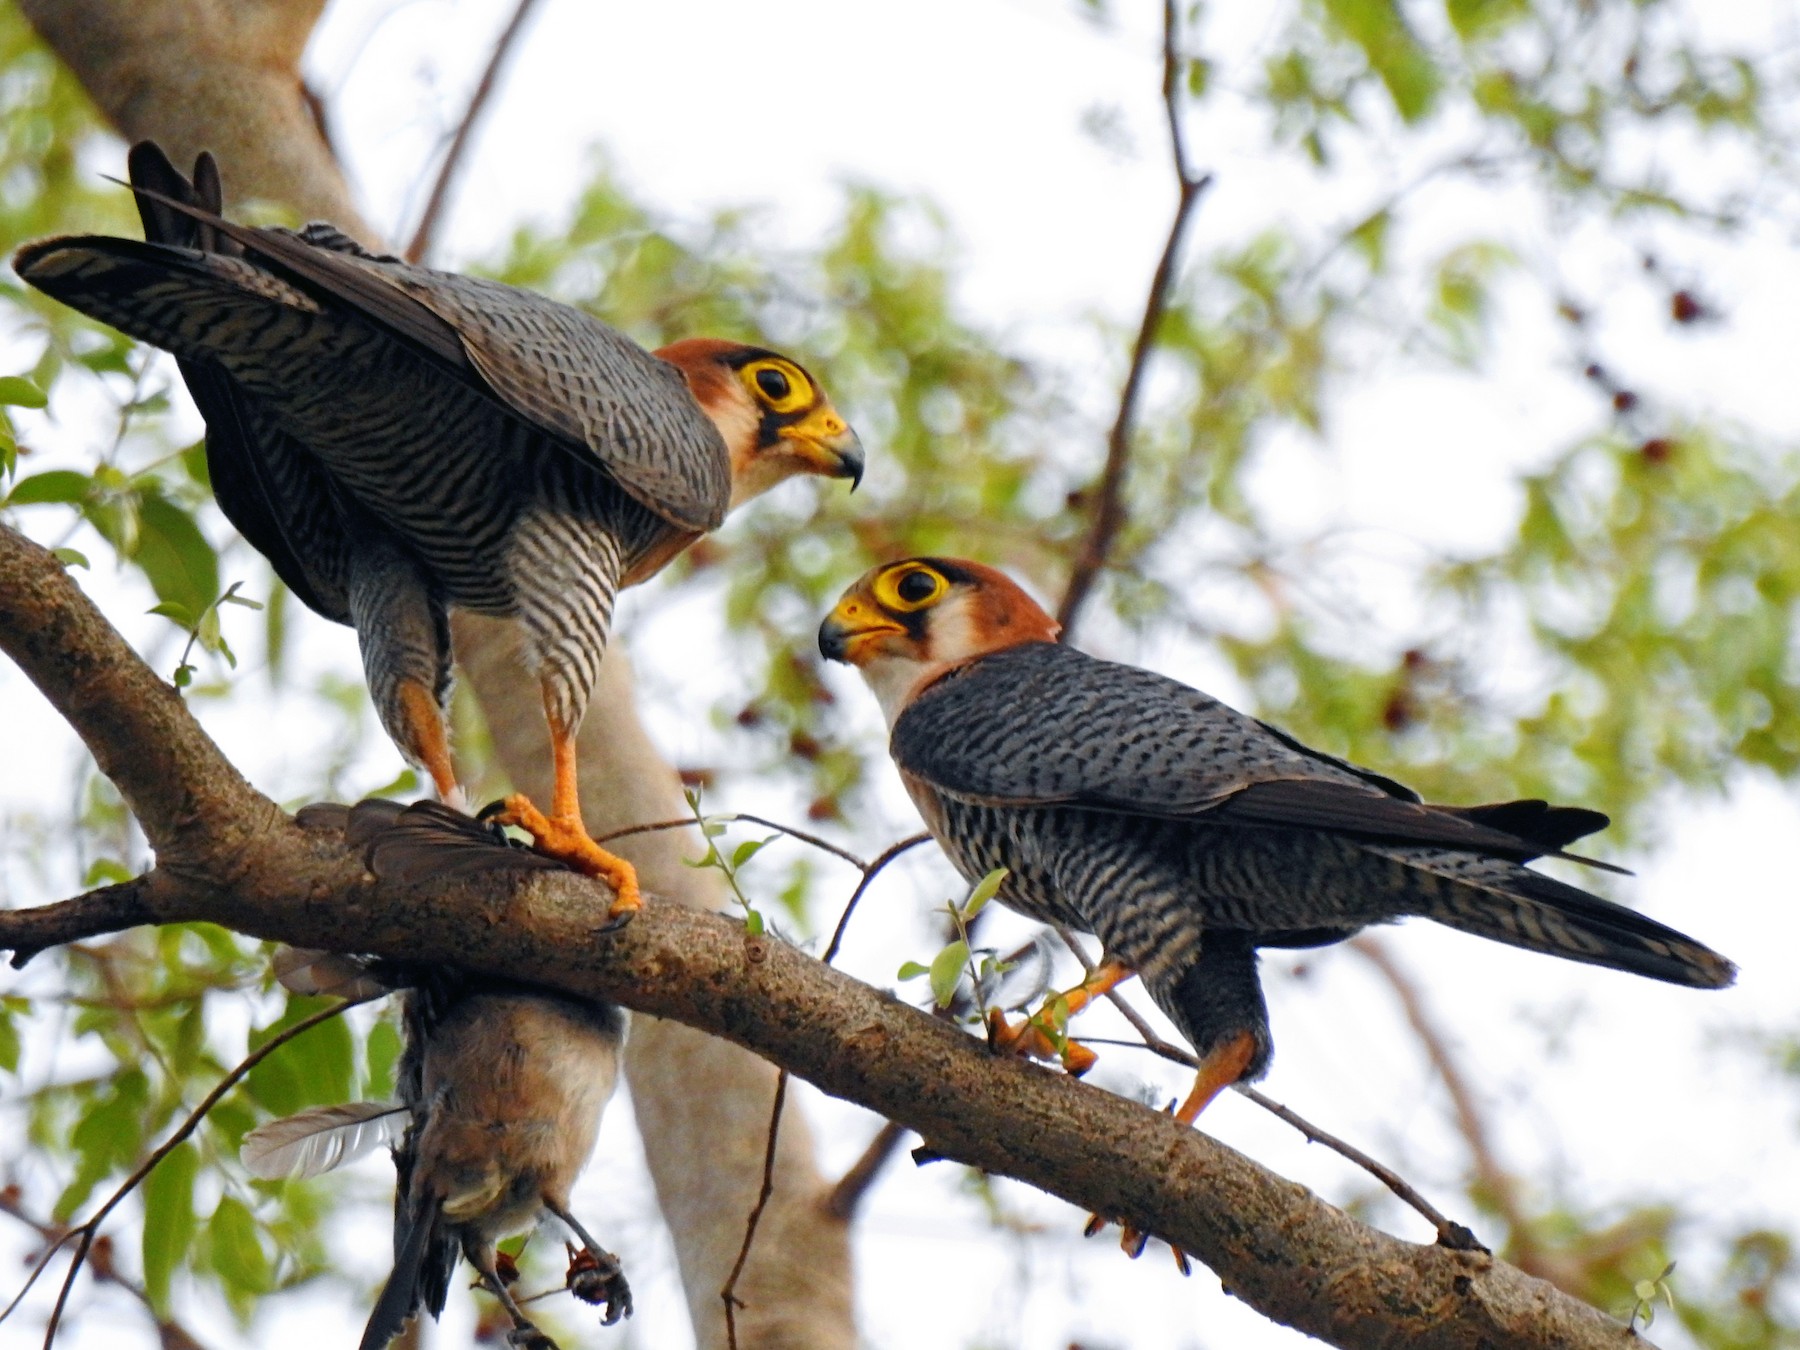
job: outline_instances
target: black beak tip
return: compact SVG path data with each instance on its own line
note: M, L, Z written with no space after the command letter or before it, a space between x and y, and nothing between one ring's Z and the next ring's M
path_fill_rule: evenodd
M828 661L843 662L846 658L846 647L844 637L827 620L820 628L817 641L821 656Z

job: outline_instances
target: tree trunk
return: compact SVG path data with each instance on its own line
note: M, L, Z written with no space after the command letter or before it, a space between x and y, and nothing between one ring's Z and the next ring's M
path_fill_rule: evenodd
M217 155L231 200L258 198L288 203L306 219L328 219L374 246L380 242L355 207L299 73L299 59L325 0L22 0L25 14L127 140L157 139L180 166L205 148ZM673 1023L640 1016L632 1029L626 1069L652 1175L675 1245L699 1347L716 1350L727 1345L720 1289L733 1265L762 1175L764 1143L776 1076L774 1068L741 1048ZM856 1343L847 1227L826 1212L810 1134L797 1110L784 1114L773 1195L739 1286L739 1346L831 1350ZM685 813L676 776L651 744L638 719L624 653L615 650L605 664L581 737L583 800L594 832ZM547 797L548 748L536 683L523 672L507 624L459 622L456 649L486 716L502 763L519 788ZM619 849L641 867L646 890L704 910L724 907L716 876L681 866L682 836L662 833L631 840Z

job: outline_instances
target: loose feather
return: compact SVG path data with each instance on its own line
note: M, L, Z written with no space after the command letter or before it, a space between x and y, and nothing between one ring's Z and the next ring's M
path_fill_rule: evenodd
M363 1102L312 1108L256 1128L245 1135L240 1148L240 1159L252 1175L266 1180L311 1178L327 1173L377 1147L397 1143L412 1114L407 1107L384 1102Z

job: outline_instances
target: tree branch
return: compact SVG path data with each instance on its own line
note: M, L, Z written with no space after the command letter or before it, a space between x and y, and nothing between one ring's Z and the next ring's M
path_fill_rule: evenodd
M538 0L518 0L512 17L497 39L488 61L451 140L415 232L403 255L408 261L419 262L427 258L450 189L460 168L473 131L495 88L498 75Z
M1196 176L1190 167L1180 120L1181 61L1176 0L1164 0L1162 97L1167 119L1178 190L1177 205L1165 244L1152 278L1113 425L1109 434L1106 462L1093 491L1095 501L1093 521L1077 555L1056 616L1066 641L1100 571L1105 567L1124 520L1123 494L1141 386L1166 308L1182 244L1193 211L1212 180L1210 173Z
M591 880L563 872L486 872L427 889L379 881L329 832L304 830L241 783L174 693L141 664L47 551L0 527L0 645L57 702L142 816L153 846L176 845L180 867L159 866L139 889L154 922L212 921L258 938L463 967L615 1002L735 1041L820 1087L919 1133L931 1153L1020 1180L1165 1239L1213 1268L1232 1292L1268 1317L1342 1346L1474 1347L1495 1345L1640 1350L1644 1343L1616 1321L1489 1255L1407 1243L1372 1229L1202 1134L1135 1103L1010 1056L994 1056L982 1042L729 918L653 899L623 931L603 934L608 893ZM0 948L45 931L33 911L0 912Z
M152 921L152 912L142 899L142 878L100 888L61 902L11 913L16 921L11 948L11 964L19 969L43 949L73 942L97 932L110 932Z

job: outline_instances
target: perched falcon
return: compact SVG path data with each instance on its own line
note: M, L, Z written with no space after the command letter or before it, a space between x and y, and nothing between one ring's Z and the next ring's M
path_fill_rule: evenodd
M1190 1123L1222 1088L1265 1073L1273 1048L1256 967L1258 948L1325 945L1370 925L1416 915L1511 945L1703 989L1732 983L1733 964L1677 931L1524 866L1607 824L1601 813L1531 800L1462 808L1425 805L1403 785L1320 752L1187 686L1142 669L1096 659L1057 643L1058 624L1004 574L972 562L920 557L875 568L850 587L819 630L820 652L858 667L887 715L892 759L929 828L959 871L971 880L1009 868L998 897L1031 919L1097 934L1108 960L1065 999L1072 1013L1132 973L1196 1048L1203 1066L1177 1116ZM1041 1018L1018 1028L995 1027L1001 1041L1038 1054L1051 1049Z
M514 1324L507 1344L527 1350L554 1350L554 1343L530 1321L497 1272L495 1242L553 1216L582 1247L571 1258L567 1287L585 1302L602 1305L607 1326L631 1315L632 1295L617 1258L599 1244L570 1211L570 1191L594 1149L602 1111L616 1082L626 1023L618 1008L511 981L433 966L283 949L276 962L284 985L299 993L356 996L403 990L405 1048L396 1070L396 1100L318 1107L260 1127L245 1137L241 1156L253 1175L269 1178L321 1175L380 1143L393 1143L396 1168L394 1267L365 1328L360 1350L383 1350L421 1309L439 1317L460 1256L467 1259ZM365 853L371 871L381 878L417 885L476 868L558 866L537 854L510 848L500 831L429 801L402 806L377 799L349 808L321 804L298 814L307 827L334 826Z
M449 606L521 622L554 744L555 791L548 820L520 795L508 800L504 820L527 827L543 847L615 886L615 919L637 908L636 874L586 837L578 807L575 738L606 645L616 591L651 576L735 506L796 473L861 478L862 447L817 383L793 360L760 348L709 339L683 340L652 354L583 312L515 286L433 270L367 251L327 224L299 230L246 228L222 220L218 167L202 153L191 184L147 141L129 156L146 241L97 236L46 239L20 248L13 265L22 278L82 312L174 353L206 425L209 472L221 508L310 609L356 629L376 710L401 751L428 771L444 800L461 803L444 720L451 673Z

